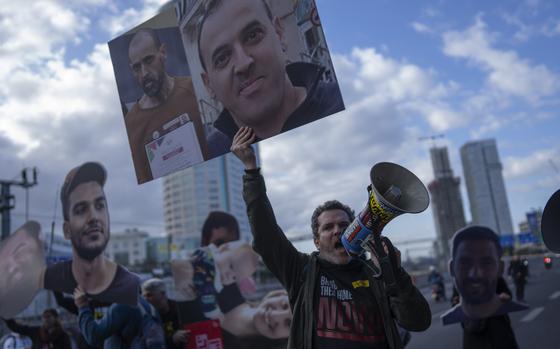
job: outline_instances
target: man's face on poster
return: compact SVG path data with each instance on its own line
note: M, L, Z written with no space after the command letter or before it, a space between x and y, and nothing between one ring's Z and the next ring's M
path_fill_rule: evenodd
M66 238L71 240L73 248L78 255L83 259L91 261L103 252L109 240L110 235L109 228L109 217L105 195L101 186L96 182L93 181L80 184L69 194L69 204L68 221L64 221L64 234Z
M160 44L158 48L152 37L143 31L133 37L129 46L129 61L131 69L136 80L146 95L152 97L159 95L165 79L165 69L164 65L166 57L165 44Z
M497 281L503 270L503 262L500 260L496 246L491 240L484 239L478 240L468 240L462 241L458 246L454 258L451 263L451 272L454 278L458 290L463 300L466 304L477 305L489 302L496 294Z
M0 294L0 316L5 317L10 317L15 315L25 307L31 300L38 289L40 282L40 274L45 263L42 243L39 239L39 234L40 228L37 222L28 222L1 243L0 250Z
M266 122L268 117L279 110L285 98L285 57L282 46L283 31L278 20L269 18L263 0L237 0L235 1L223 1L206 19L201 29L200 38L200 55L206 68L202 76L204 82L211 95L218 99L229 112L240 126L255 126Z

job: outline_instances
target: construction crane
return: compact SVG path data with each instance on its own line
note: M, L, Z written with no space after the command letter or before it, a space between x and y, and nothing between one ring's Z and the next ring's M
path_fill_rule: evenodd
M418 141L432 141L433 148L437 147L436 146L436 139L443 138L446 136L443 134L437 134L439 135L435 135L420 137L419 136Z

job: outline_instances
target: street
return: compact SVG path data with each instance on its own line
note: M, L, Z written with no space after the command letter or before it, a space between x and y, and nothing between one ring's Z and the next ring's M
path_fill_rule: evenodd
M560 314L560 258L553 259L553 267L547 271L544 267L542 256L529 259L530 276L525 291L526 301L531 308L527 310L510 314L513 328L520 348L527 348L552 349L560 347L560 330L558 330L558 314ZM428 348L434 349L441 348L462 348L462 329L460 324L442 326L440 317L450 306L450 302L441 302L437 303L430 298L429 288L423 288L423 294L428 298L432 311L432 325L427 331L419 333L412 333L412 338L407 348L413 349ZM515 287L507 277L509 287L515 297ZM446 296L450 296L452 291L451 284L447 283ZM505 270L507 271L508 263L505 263Z

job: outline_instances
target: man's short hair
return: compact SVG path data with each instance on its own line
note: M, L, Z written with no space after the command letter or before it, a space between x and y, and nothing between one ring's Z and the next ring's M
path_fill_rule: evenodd
M343 204L337 200L330 200L317 207L314 211L311 218L311 226L313 234L313 238L318 238L318 231L319 227L318 218L323 212L331 210L339 209L345 211L350 221L354 221L355 215L354 211L348 206Z
M234 240L238 240L240 235L239 229L239 225L236 218L232 215L228 213L221 211L214 211L209 214L204 223L202 228L201 241L201 246L206 246L210 244L210 240L213 230L219 228L223 227L236 236Z
M483 226L479 226L473 225L461 229L456 232L453 237L452 256L454 260L457 249L460 243L464 241L481 240L488 240L494 243L499 259L502 255L502 248L500 242L499 236L491 229L487 227Z
M147 292L156 292L154 291L166 292L166 288L164 283L161 279L157 278L153 278L146 280L141 286L142 293Z
M152 28L142 28L137 31L137 32L133 34L130 40L129 45L130 47L130 45L134 39L135 38L140 35L148 35L151 39L156 49L159 49L161 45L161 42L158 35L156 30Z
M58 318L59 316L58 311L56 309L52 308L48 308L44 310L42 314L44 316L46 314L51 314L53 317Z
M83 183L90 182L90 181L97 182L103 189L107 175L103 166L96 162L87 162L70 170L66 177L60 193L60 197L62 205L63 216L65 221L69 221L69 199L70 195L77 186Z
M198 22L197 27L197 47L198 51L199 59L204 71L206 71L206 66L202 57L200 46L201 35L202 29L208 17L210 17L223 2L223 0L206 0L204 4L204 9L202 14ZM272 22L273 19L273 15L267 0L261 0L262 4L264 5L267 16Z

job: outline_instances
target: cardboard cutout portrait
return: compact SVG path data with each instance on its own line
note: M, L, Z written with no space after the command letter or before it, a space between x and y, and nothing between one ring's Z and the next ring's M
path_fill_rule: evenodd
M444 325L487 318L528 309L526 304L514 301L502 292L498 293L498 282L503 273L504 264L501 259L502 251L497 234L487 227L477 226L470 226L458 231L453 238L453 245L452 258L449 263L449 270L460 296L460 303L441 316Z
M344 105L314 0L297 1L285 0L278 1L254 0L222 1L183 0L177 2L175 11L166 11L110 42L109 46L138 182L143 183L229 152L234 134L242 125L254 128L258 140L269 138L343 110Z
M208 154L204 130L199 111L174 11L170 9L109 42L109 46L120 98L133 161L138 183L143 183L208 159Z
M239 226L235 217L227 212L214 211L209 214L202 227L200 247L188 252L186 257L172 260L171 264L179 321L184 329L188 330L193 341L189 341L188 348L197 348L192 344L196 342L218 345L223 348L286 348L292 317L287 294L275 278L257 276L258 256L247 243L240 241Z
M45 264L43 244L39 238L40 230L40 224L34 221L29 221L20 227L0 245L0 294L0 318L12 318L24 309L32 300L39 289L41 284L41 273L44 268Z
M91 301L92 306L106 306L116 303L136 306L138 304L139 284L139 278L121 266L107 259L104 252L110 240L110 223L108 207L105 193L103 188L107 177L106 171L101 164L94 162L87 162L69 171L65 179L60 195L64 220L63 227L64 237L72 243L73 259L49 265L44 271L43 288L50 290L72 294L79 284Z

